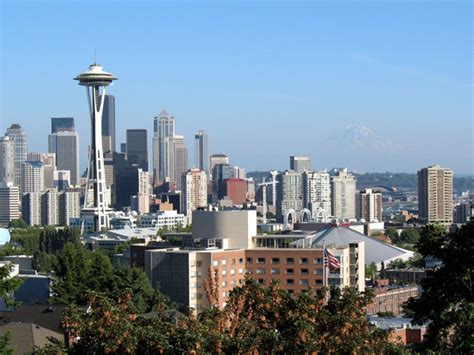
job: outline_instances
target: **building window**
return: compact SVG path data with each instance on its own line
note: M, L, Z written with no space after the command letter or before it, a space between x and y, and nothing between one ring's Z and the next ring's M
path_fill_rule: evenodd
M308 286L309 284L308 280L306 279L301 279L299 283L301 286Z
M265 258L257 258L257 264L265 264Z
M302 269L300 269L300 274L303 275L307 275L309 274L308 269L304 268Z
M244 259L243 258L239 258L239 264L243 264L244 263Z
M294 279L286 279L286 284L289 285L294 285Z
M223 298L227 297L227 292L223 291L225 292L222 292L222 296Z
M286 264L294 264L294 258L286 258Z
M292 268L287 268L286 270L286 274L291 275L295 274L294 273L294 269Z
M265 269L257 269L256 272L256 274L265 274Z
M314 261L314 263L319 265L323 264L323 259L321 258L315 258Z
M271 274L274 275L279 275L280 273L280 269L271 269Z
M246 272L244 272L248 275L252 275L253 273L253 269L246 269Z
M221 274L223 275L221 276L226 276L227 275L227 271L226 270L222 270Z
M233 258L231 260L231 265L235 265L236 264L236 260L237 259Z
M257 283L262 285L265 284L265 280L263 279L259 279L258 278Z
M315 269L314 272L315 275L322 275L323 273L323 269Z
M226 259L222 259L221 261L221 265L225 266L227 264Z
M247 258L246 263L248 264L252 264L253 263L253 259L251 258Z
M300 258L300 264L308 264L308 258Z
M235 270L233 269L230 270L230 275L235 275Z
M227 286L227 282L226 281L222 281L221 283L222 287L226 287Z
M235 280L230 280L230 286L233 287L235 286Z
M280 258L275 257L277 258L272 258L272 264L279 264L280 262Z
M213 262L213 266L217 267L218 265L218 260L214 260Z
M239 274L243 274L243 269L241 268L239 268L238 271Z
M320 279L316 279L315 281L315 285L322 285L322 280Z

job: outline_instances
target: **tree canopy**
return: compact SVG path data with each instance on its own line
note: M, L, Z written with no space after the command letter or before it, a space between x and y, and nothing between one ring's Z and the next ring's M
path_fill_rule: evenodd
M474 292L473 288L474 274L474 222L470 222L454 233L448 234L443 227L436 225L428 225L422 229L417 247L418 251L425 257L434 257L442 261L442 266L435 270L430 270L422 282L423 292L418 299L411 299L406 308L414 317L414 321L418 323L430 322L427 341L425 343L426 348L436 352L474 353Z

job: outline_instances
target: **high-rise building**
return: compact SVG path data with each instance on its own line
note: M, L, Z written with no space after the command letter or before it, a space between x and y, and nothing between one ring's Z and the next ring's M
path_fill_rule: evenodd
M182 184L183 188L182 195L182 201L181 205L184 213L187 217L188 224L192 224L192 211L198 208L207 207L207 175L204 171L195 168L187 171L187 173L182 175Z
M290 170L279 173L277 177L278 184L277 185L277 195L276 218L281 223L292 223L296 222L295 217L295 213L297 213L303 209L302 175L295 171Z
M89 66L89 70L76 76L74 79L79 81L79 84L87 87L87 95L91 118L91 141L89 159L87 171L85 196L86 196L81 218L81 228L82 232L85 230L87 223L92 222L94 232L98 232L110 226L108 214L110 210L108 203L107 192L109 191L106 186L104 165L102 135L102 117L104 105L104 98L106 94L106 86L110 85L116 78L110 73L104 71L102 66L95 63ZM90 201L87 197L92 190L93 197ZM98 101L101 96L102 100Z
M63 131L73 131L75 130L74 119L73 117L52 117L51 120L51 134L52 134Z
M308 156L290 156L290 170L292 170L298 173L302 173L305 171L311 171L311 158Z
M116 140L115 117L115 97L109 94L104 96L104 104L102 120L102 138L103 152L115 152L116 147L115 138Z
M188 150L185 144L184 137L183 135L175 135L175 149L176 165L175 174L176 186L178 190L182 190L182 181L181 177L188 169Z
M166 181L171 181L176 182L177 177L175 175L176 170L175 143L175 118L164 110L162 110L160 114L154 118L153 154L153 180L154 184L160 184Z
M247 199L247 181L239 178L233 179L228 179L224 181L226 189L226 195L228 199L232 201L233 205L241 205L245 203Z
M80 193L79 188L68 188L63 192L59 194L59 225L66 226L70 224L70 218L80 218L81 207L80 204Z
M9 136L0 137L0 183L14 183L15 179L15 146L13 141Z
M59 191L65 191L70 185L71 187L71 182L70 171L66 170L56 170L54 171L53 182L53 188L55 188Z
M214 170L214 166L218 164L229 164L229 158L227 155L223 154L214 154L210 156L210 169L211 175Z
M147 134L147 129L127 129L126 133L127 147L127 160L132 164L145 171L148 171L148 157Z
M350 220L356 218L356 209L355 205L356 195L356 180L354 176L347 171L347 169L343 169L334 176L331 177L331 201L332 215L339 220Z
M194 151L195 157L194 162L195 168L205 171L209 177L210 171L210 166L209 143L209 138L207 133L201 130L195 135L195 140Z
M22 217L27 224L31 226L41 225L41 192L29 192L24 194L23 193L21 206L22 210Z
M6 135L14 142L15 152L15 163L14 161L15 169L15 177L14 182L16 186L21 186L21 177L22 165L27 159L27 134L25 130L18 124L12 124L7 130Z
M78 184L79 180L79 161L80 163L79 154L80 149L79 142L79 137L76 131L72 130L73 131L58 131L48 136L48 149L49 153L56 153L56 166L58 170L69 170L71 174L71 183L74 185Z
M42 192L44 189L44 172L43 163L40 161L25 161L22 166L21 185L21 191L23 194L26 193Z
M212 199L214 203L226 196L226 191L225 180L232 179L236 178L236 171L234 166L227 164L215 164L212 175Z
M59 225L59 201L58 197L59 197L58 193L56 189L49 189L41 194L41 225Z
M54 178L56 170L56 157L55 153L47 153L29 152L27 155L27 161L40 161L43 163L44 179L44 189L54 188Z
M363 219L368 222L378 221L382 221L382 193L378 192L371 189L364 189L357 194L356 207L356 215L357 219Z
M143 169L138 169L137 173L138 177L137 176L138 182L138 190L136 195L132 195L130 203L132 210L141 213L149 213L150 203L150 192L149 173L146 171L141 170Z
M127 150L127 146L126 143L120 143L120 153L122 153L126 154Z
M454 223L463 224L469 222L470 219L471 207L472 204L468 203L460 203L455 206L454 211Z
M331 215L330 178L329 173L325 170L316 172L306 171L302 174L303 184L303 204L304 208L308 208L311 212L313 220L317 222L324 222L328 221Z
M453 171L449 169L440 167L439 165L433 165L418 171L418 192L419 218L421 222L429 224L435 223L439 223L446 226L453 223Z
M0 182L0 225L7 225L11 220L18 219L20 215L19 209L20 205L19 186L14 186L13 182Z

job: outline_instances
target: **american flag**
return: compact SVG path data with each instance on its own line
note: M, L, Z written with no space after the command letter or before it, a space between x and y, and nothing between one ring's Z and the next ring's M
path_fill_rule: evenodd
M339 270L340 268L340 263L338 259L332 254L330 253L328 249L325 248L324 251L324 265L325 267L329 267L330 270Z

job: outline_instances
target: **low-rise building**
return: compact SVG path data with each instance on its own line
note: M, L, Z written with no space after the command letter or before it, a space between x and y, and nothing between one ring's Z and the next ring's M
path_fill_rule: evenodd
M172 210L170 211L158 211L155 213L142 214L138 216L137 221L137 227L142 228L149 228L151 227L160 229L165 228L171 230L175 229L180 226L182 227L186 226L186 218L184 214L180 214L176 211Z
M367 314L372 315L383 312L391 312L397 315L402 314L403 310L403 306L411 297L416 298L419 294L419 290L417 286L387 286L389 287L375 288L375 296L372 303L367 306Z

